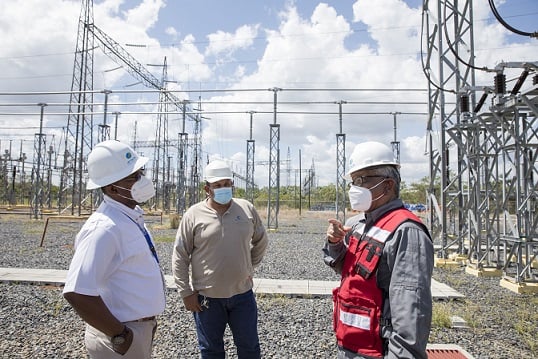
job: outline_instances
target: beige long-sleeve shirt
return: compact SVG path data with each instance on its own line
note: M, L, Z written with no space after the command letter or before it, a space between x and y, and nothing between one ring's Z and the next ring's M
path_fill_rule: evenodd
M266 231L256 210L252 204L246 200L234 198L230 207L221 217L214 209L210 208L205 200L189 208L182 218L176 237L172 260L172 268L175 282L178 288L179 294L183 298L192 294L196 291L205 296L216 298L228 298L252 289L253 285L252 277L255 268L261 261L268 245L268 239Z

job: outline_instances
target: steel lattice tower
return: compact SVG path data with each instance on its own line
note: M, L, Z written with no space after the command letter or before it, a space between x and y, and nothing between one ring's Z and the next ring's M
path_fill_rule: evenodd
M431 210L430 223L434 237L441 238L442 248L439 255L446 259L450 247L455 245L468 261L467 270L502 269L503 278L515 283L538 282L536 270L531 264L538 250L538 217L536 193L538 193L538 120L538 62L517 63L501 63L493 69L481 69L495 74L493 86L477 88L474 83L474 53L472 0L462 1L437 1L436 24L430 24L428 2L424 2L425 24L428 34L428 55L424 70L429 80L429 120L431 175L429 202ZM506 69L522 69L520 76L512 91L506 92ZM525 91L519 91L530 73L534 74L532 87ZM433 79L431 68L436 53L438 61L437 83ZM493 94L491 105L484 113L480 112L487 96ZM439 116L438 142L433 125L435 116ZM485 91L477 105L474 93L478 90ZM435 193L436 181L440 181L440 193ZM455 168L450 168L450 163L456 163ZM455 108L448 104L455 103Z
M474 44L472 30L472 1L438 0L432 10L429 6L431 2L425 0L423 4L424 15L423 26L427 34L428 52L424 70L429 80L429 117L427 127L429 138L430 170L430 183L428 203L430 210L430 228L434 237L440 237L442 242L441 257L446 257L449 237L449 216L452 221L452 234L460 238L468 237L470 233L466 224L469 213L468 197L464 197L463 181L468 167L468 160L464 156L462 141L466 133L461 130L462 114L459 109L460 98L459 94L474 86L474 69L467 67L462 67L457 58L465 56L465 61L469 64L474 64ZM457 157L457 168L449 168L449 149L454 149ZM465 51L458 51L462 44L467 44ZM436 184L440 181L440 193L436 193ZM449 29L453 38L448 39ZM450 103L456 103L456 107L451 107ZM474 95L470 99L474 105ZM434 124L437 115L439 122ZM435 23L429 20L435 18ZM431 66L438 66L434 70ZM455 238L455 242L462 242Z
M252 137L253 119L253 114L256 111L249 111L250 117L250 127L249 138L246 144L246 198L252 203L254 203L254 181L255 159L255 141Z
M31 177L32 187L32 191L31 210L33 219L38 219L42 218L43 202L45 194L44 179L46 158L45 157L46 136L43 132L43 120L45 103L39 103L40 109L40 122L39 133L35 134L34 145L34 157Z
M278 88L273 88L269 91L273 91L274 97L274 120L272 124L270 124L270 141L269 176L268 201L268 206L267 210L268 218L268 229L278 229L279 198L280 188L280 153L279 149L280 135L280 126L277 122L277 93L282 89Z
M166 86L167 80L167 60L165 56L163 66L159 97L158 111L155 132L155 142L152 173L153 178L153 182L156 188L156 195L153 201L158 208L161 204L165 211L169 211L169 190L168 185L169 178L167 170L168 157L169 153L168 142L168 110Z
M200 192L201 154L201 110L202 112L200 97L199 99L197 113L194 119L194 124L192 146L192 160L190 170L190 184L189 203L189 207L200 201Z
M182 126L182 131L178 134L179 138L179 152L177 160L178 162L177 166L178 172L177 184L176 189L177 197L177 201L176 205L177 213L182 214L186 211L186 197L187 193L186 182L187 155L188 147L188 135L185 131L186 114L185 111L186 103L183 107Z
M85 164L87 156L91 150L93 143L93 76L94 54L94 37L89 28L94 23L93 10L93 0L83 0L79 20L70 98L68 121L66 129L64 147L63 164L60 183L58 203L59 211L62 212L70 207L73 214L81 215L81 210L84 190L83 183L83 173L86 169ZM68 190L71 193L69 204Z
M346 165L345 144L346 136L343 132L342 119L342 104L347 103L344 101L338 101L339 109L339 133L336 134L336 158L337 162L336 183L336 218L343 223L345 222L346 196L346 182L345 178L346 170Z

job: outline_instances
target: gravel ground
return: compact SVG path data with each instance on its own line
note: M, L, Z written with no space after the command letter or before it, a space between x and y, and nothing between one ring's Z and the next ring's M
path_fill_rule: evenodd
M464 300L434 303L434 322L429 343L459 345L477 359L516 358L538 358L538 296L516 294L500 286L498 278L479 278L466 274L463 268L449 270L435 268L434 278L449 285L466 296ZM86 358L83 342L84 324L61 296L61 287L10 283L0 283L0 358ZM329 298L301 298L282 296L269 296L258 294L257 298L259 309L259 330L263 358L335 358L334 337L331 328L332 303ZM279 230L269 234L270 246L262 264L257 270L256 276L262 278L288 279L337 280L337 276L323 264L320 255L327 214L303 212L301 219L288 220L279 218ZM44 221L32 221L26 216L0 215L0 267L67 269L73 252L72 245L74 237L83 222L49 222L43 247L39 247L44 227ZM199 358L192 315L185 311L176 291L170 290L167 294L166 312L160 317L154 350L154 358ZM175 230L167 229L167 225L151 217L148 221L157 242L157 248L166 275L171 273L170 257ZM448 328L442 321L451 315L466 319L469 329ZM229 358L236 358L231 334L226 332L226 345Z

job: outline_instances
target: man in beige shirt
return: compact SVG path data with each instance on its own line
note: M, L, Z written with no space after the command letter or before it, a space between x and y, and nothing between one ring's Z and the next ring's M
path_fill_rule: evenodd
M172 260L173 275L186 309L193 312L197 331L199 346L202 358L225 358L224 343L223 339L226 325L230 327L237 349L238 358L261 358L257 326L257 306L252 288L254 268L261 262L268 243L266 231L254 206L248 201L232 197L233 180L231 168L223 161L215 160L207 165L204 172L206 199L193 206L184 214L177 233Z

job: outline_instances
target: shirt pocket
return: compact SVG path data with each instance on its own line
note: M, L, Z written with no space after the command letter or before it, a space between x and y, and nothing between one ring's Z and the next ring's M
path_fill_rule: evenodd
M123 256L122 261L127 262L139 259L151 253L149 247L149 246L144 237L140 236L136 236L131 239L125 242L122 249Z

